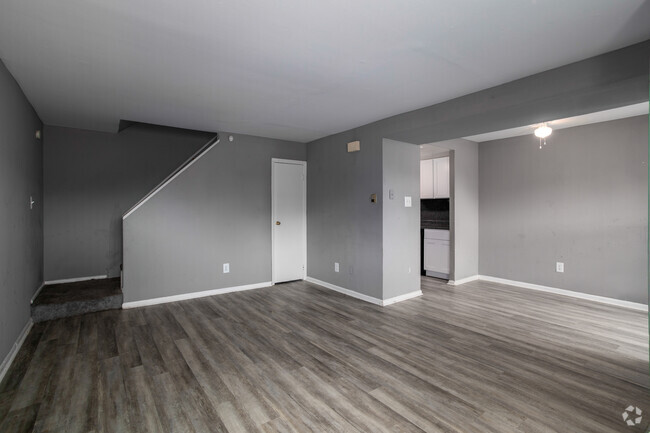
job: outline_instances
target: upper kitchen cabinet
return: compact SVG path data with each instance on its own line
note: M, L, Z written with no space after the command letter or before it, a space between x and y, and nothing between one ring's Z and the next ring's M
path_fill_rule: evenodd
M434 198L434 182L433 163L432 159L420 160L420 199L430 198Z
M434 194L433 198L450 198L450 180L449 157L439 158L433 159L433 178L434 176L433 184Z
M420 161L420 172L421 178L420 186L421 192L420 199L443 198L449 198L450 194L449 163L449 157L442 157L440 158L428 159Z

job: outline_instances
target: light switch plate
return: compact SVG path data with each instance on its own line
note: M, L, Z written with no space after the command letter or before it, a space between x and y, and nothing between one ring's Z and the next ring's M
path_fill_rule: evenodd
M404 203L405 207L412 207L412 200L411 196L405 196L404 199Z
M229 273L230 271L229 267L229 263L224 263L223 266L223 273Z

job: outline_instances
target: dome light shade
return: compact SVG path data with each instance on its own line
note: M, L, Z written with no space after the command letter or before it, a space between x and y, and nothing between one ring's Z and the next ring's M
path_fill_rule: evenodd
M545 124L535 129L534 133L537 137L541 138L545 138L551 135L553 129Z

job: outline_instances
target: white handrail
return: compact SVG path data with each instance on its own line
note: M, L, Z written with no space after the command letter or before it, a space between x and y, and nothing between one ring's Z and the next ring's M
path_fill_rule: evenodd
M156 194L199 159L211 149L219 143L220 139L217 133L213 138L208 141L203 147L196 152L158 185L141 199L122 216L123 221Z

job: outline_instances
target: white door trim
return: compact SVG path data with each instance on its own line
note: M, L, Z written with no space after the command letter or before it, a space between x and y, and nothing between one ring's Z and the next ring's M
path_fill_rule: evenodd
M271 179L271 212L272 212L270 224L271 224L271 246L272 284L277 283L276 276L274 252L275 242L275 235L274 224L276 220L274 212L273 193L275 187L274 183L275 165L277 163L298 165L302 166L304 179L303 186L303 227L302 231L303 236L302 255L303 266L302 279L305 280L307 273L307 216L306 212L307 196L306 179L307 181L307 163L306 161L272 158L271 161L272 168Z

